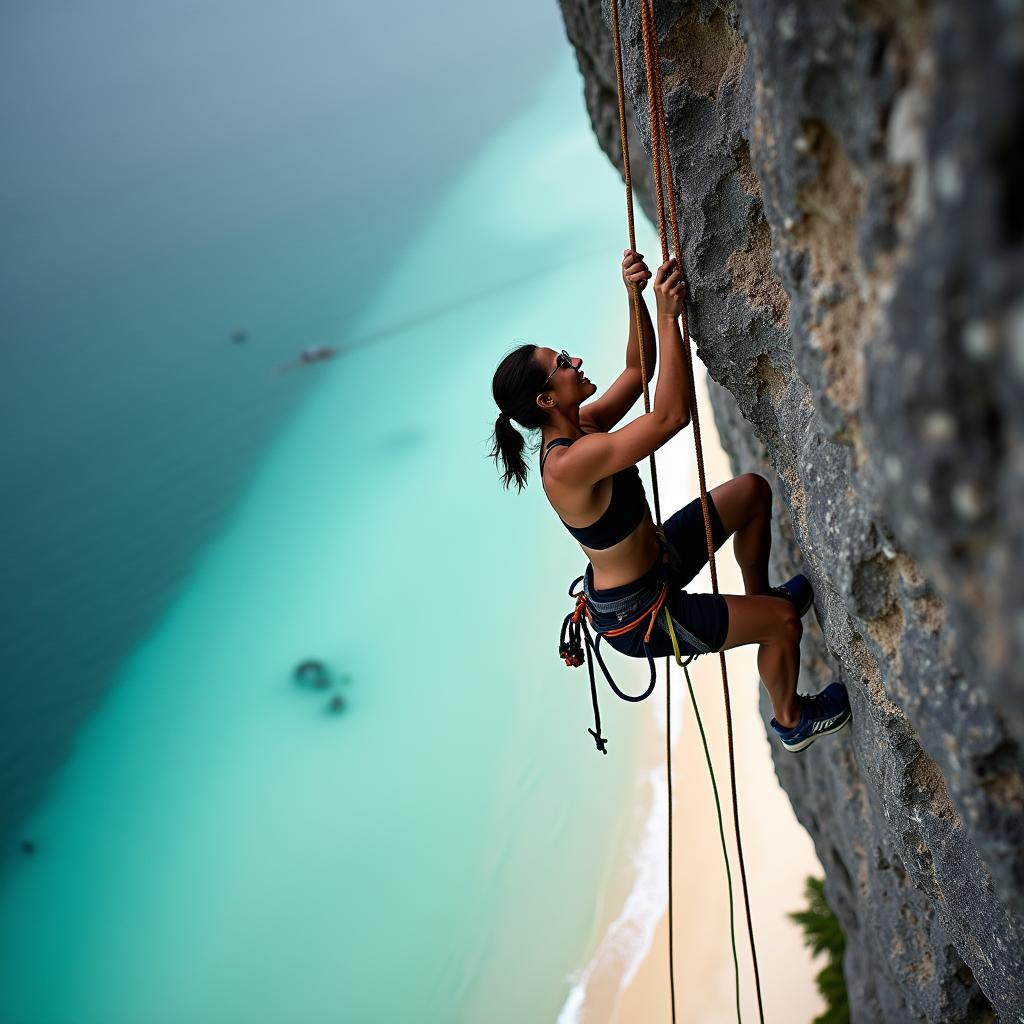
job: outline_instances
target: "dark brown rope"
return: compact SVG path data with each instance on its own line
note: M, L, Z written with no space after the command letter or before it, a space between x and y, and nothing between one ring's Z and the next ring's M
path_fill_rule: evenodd
M668 929L671 1020L675 1024L676 1012L675 976L674 972L673 897L672 875L673 867L672 779L670 658L665 656L666 696L666 765L668 810L667 821L668 843ZM630 249L636 252L635 225L626 115L618 9L618 0L612 0L611 4L620 135L626 196L628 234ZM648 376L644 351L644 338L639 304L641 300L639 288L634 287L632 295L635 313L645 414L651 411ZM660 530L662 523L658 482L655 455L653 450L649 456L656 523Z
M651 146L662 262L669 258L668 235L666 227L666 198L676 262L686 285L686 277L682 257L684 241L679 227L670 152L665 124L663 91L654 5L653 0L640 0L642 30L651 135ZM734 739L725 652L719 653L727 731L729 767L736 842L760 1022L764 1022L763 1004L741 835L735 767ZM713 593L720 594L712 533L693 367L689 343L688 312L684 303L680 326L690 391L690 401L704 528ZM612 0L612 16L616 55L616 74L631 249L635 249L635 235L625 118L624 93L617 0ZM676 1019L674 979L672 883L672 808L670 723L666 722L669 789L669 949L673 1023ZM645 410L650 412L649 395L641 332L640 341ZM659 501L652 454L652 486L657 507Z
M618 8L618 0L612 0L611 4L620 135L625 187L629 244L632 251L636 251L635 224L625 104ZM676 1023L676 1008L673 940L673 896L672 877L673 855L671 744L670 724L671 714L670 657L665 658L666 688L666 764L668 803L668 922L670 994L672 1023ZM639 353L645 414L651 412L648 376L644 351L644 338L640 308L641 295L638 286L632 289ZM650 461L655 520L660 530L662 523L655 453L651 451Z

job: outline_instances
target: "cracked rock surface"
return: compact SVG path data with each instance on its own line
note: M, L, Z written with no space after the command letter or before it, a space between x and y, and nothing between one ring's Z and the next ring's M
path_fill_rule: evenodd
M1024 402L1024 5L1010 0L965 3L906 0L748 0L744 3L659 0L657 11L667 123L692 304L690 326L709 376L717 424L735 472L761 472L775 494L773 578L804 571L815 585L815 614L805 620L800 690L813 693L837 677L847 683L854 714L852 728L793 756L772 741L777 774L827 871L826 891L849 939L845 967L854 1021L1024 1021ZM560 0L595 133L614 165L621 164L609 7L598 0ZM623 0L620 9L634 185L648 216L655 220L639 10L636 0Z

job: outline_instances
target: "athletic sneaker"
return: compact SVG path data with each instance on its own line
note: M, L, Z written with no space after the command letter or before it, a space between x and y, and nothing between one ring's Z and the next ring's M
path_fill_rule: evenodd
M791 602L797 609L801 618L809 609L813 601L813 588L805 575L798 574L782 585L771 588L771 594L781 597Z
M851 717L851 712L846 687L842 682L834 681L817 695L796 695L801 707L801 718L797 725L789 729L783 729L773 717L770 723L785 748L792 752L801 751L821 737L838 731L847 725Z

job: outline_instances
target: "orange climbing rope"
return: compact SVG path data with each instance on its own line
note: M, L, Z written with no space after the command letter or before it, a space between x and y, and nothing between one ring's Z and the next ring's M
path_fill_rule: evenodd
M683 245L677 215L670 153L665 125L660 61L653 0L640 0L640 8L651 135L651 147L662 263L669 259L668 235L666 225L666 198L676 263L686 283L686 276L682 259ZM725 652L719 652L727 730L730 780L736 842L760 1022L764 1022L762 997L742 845L735 771L734 742ZM684 303L680 325L688 380L701 501L712 586L716 595L719 591L709 509L693 369L689 341L687 308ZM611 6L620 133L627 201L627 215L630 249L636 250L631 177L627 134L618 5L620 0L613 0ZM676 1019L673 936L671 740L668 725L670 708L669 661L666 657L666 750L668 781L668 860L670 993L673 1023ZM738 966L736 958L731 879L716 784L699 712L687 672L687 682L704 745L719 815L719 824L730 889L730 924L733 930L733 955L736 968L736 995L738 1020L740 1016ZM645 412L650 412L649 388L639 307L640 291L635 285L631 296L636 319ZM652 452L650 458L656 522L661 528L661 516L655 458ZM676 647L671 617L667 616L669 629Z

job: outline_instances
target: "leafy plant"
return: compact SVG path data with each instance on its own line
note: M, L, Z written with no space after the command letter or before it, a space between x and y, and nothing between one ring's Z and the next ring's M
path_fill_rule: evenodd
M790 918L800 925L803 931L805 944L816 958L820 954L827 955L827 963L817 975L815 980L819 991L826 1003L826 1011L814 1019L813 1024L849 1024L850 1017L848 999L842 963L845 946L845 937L834 913L827 903L824 893L824 880L810 876L806 879L804 892L807 903L807 909L789 914Z

